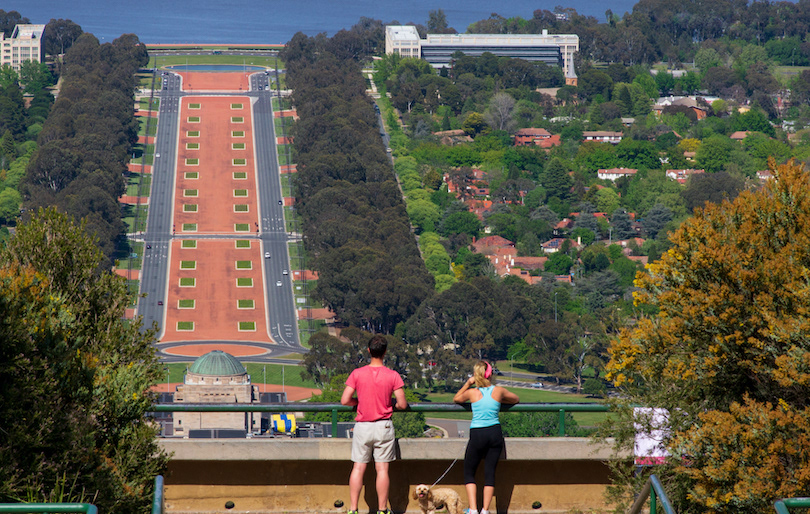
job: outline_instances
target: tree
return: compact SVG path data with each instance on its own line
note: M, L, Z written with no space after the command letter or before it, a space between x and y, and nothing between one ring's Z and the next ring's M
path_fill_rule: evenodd
M496 93L491 99L488 107L484 114L484 118L488 125L494 130L501 130L509 132L513 131L516 124L513 115L515 101L513 97L506 93Z
M654 239L657 235L666 225L672 218L672 214L671 210L661 203L656 203L653 207L649 209L644 218L642 224L649 237Z
M45 53L52 56L63 55L83 32L80 26L68 19L51 19L46 26L43 37L43 45Z
M568 200L571 196L571 189L573 185L573 181L569 174L569 171L565 164L560 158L554 156L546 165L542 181L542 185L546 190L548 197L556 197L562 200Z
M609 377L620 389L626 409L621 409L622 425L633 427L631 404L662 409L669 413L660 425L666 435L662 444L671 457L654 471L664 482L679 511L765 512L776 498L805 495L810 462L805 442L810 438L810 373L810 343L805 335L810 319L805 307L807 299L806 278L800 263L810 262L810 231L810 177L805 169L793 162L777 167L770 161L774 177L760 191L745 191L733 201L708 205L685 222L671 237L674 246L638 279L637 303L645 303L658 310L656 315L640 318L635 326L624 330L610 348ZM632 445L632 428L623 440L624 445ZM628 466L623 484L630 483Z
M474 136L481 132L485 129L486 125L484 117L480 113L472 112L465 119L462 125L462 129L467 135Z
M75 225L69 217L50 208L35 215L28 224L18 225L16 234L0 252L0 311L3 321L0 331L0 416L4 424L0 436L0 498L4 501L48 501L47 491L55 490L67 478L83 500L90 500L104 510L129 513L144 512L151 503L154 476L165 471L169 458L157 445L158 426L145 417L156 399L151 387L160 380L161 368L153 345L156 327L141 331L140 321L123 319L131 300L125 281L111 273L97 271L102 255L83 225ZM32 430L31 420L36 419L36 430Z
M635 232L632 226L632 222L626 210L618 209L613 214L611 218L612 237L616 240L623 240L634 236Z
M563 252L559 251L552 253L544 265L544 271L557 275L566 275L568 274L573 263L571 258Z
M695 154L701 167L707 172L711 173L723 170L729 159L734 143L730 138L720 135L715 135L705 138Z

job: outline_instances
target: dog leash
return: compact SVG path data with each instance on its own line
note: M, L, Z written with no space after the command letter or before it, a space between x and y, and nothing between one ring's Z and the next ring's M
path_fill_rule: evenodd
M458 458L456 458L439 478L431 485L429 489L431 489L439 482L443 479L450 470L454 464L458 461Z

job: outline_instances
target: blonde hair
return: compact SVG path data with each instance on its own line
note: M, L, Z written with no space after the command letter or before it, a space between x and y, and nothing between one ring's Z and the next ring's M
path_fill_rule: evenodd
M473 372L474 382L477 387L489 387L492 383L492 374L489 378L485 378L485 375L487 367L487 361L478 361L474 366Z

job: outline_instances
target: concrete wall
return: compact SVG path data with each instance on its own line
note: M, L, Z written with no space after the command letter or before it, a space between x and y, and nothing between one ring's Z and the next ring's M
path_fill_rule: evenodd
M162 439L160 444L173 455L165 481L166 510L171 513L225 512L225 502L232 501L236 505L230 512L273 513L345 513L349 504L348 478L352 465L349 460L351 440L342 439L255 439L241 440ZM610 456L610 449L592 445L589 440L576 438L509 438L505 459L499 465L493 511L500 513L538 513L601 510L606 508L603 495L610 476L605 462ZM466 508L462 469L466 439L405 439L399 441L400 459L392 463L390 469L391 483L390 502L393 512L422 512L411 496L414 486L420 483L432 484L452 465L451 469L438 485L455 489L461 495ZM373 466L369 466L360 507L361 513L377 510ZM543 507L534 510L532 504L539 501ZM338 509L334 503L340 500L344 505ZM484 480L479 468L479 484Z

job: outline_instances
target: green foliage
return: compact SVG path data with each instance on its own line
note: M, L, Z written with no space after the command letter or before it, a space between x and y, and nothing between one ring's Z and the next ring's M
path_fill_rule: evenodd
M805 494L810 460L806 451L810 364L810 349L805 334L810 322L805 308L808 292L802 263L809 262L810 177L803 167L792 163L772 168L775 179L756 192L744 191L734 201L708 205L684 223L671 237L673 246L637 280L636 304L654 306L659 314L640 318L635 326L626 328L611 346L608 376L621 390L622 403L665 409L669 414L662 427L667 435L663 442L672 458L654 471L665 480L680 511L763 512L778 497L800 496ZM619 440L619 447L632 448L632 410L622 410L620 427L629 428ZM627 473L619 483L629 486L633 481Z
M552 412L506 412L499 415L501 425L505 437L557 437L559 433L559 414ZM581 430L570 412L565 413L565 435L571 437L582 437L587 431Z
M0 310L3 316L0 379L0 416L4 420L0 438L0 497L5 501L24 499L28 491L51 491L63 486L66 480L72 482L74 491L85 491L101 509L119 512L142 512L150 506L154 476L165 471L169 457L159 449L156 440L158 428L145 417L155 399L150 387L159 380L160 369L153 345L155 329L140 331L140 323L124 320L124 312L130 300L125 281L108 272L97 272L101 256L84 225L77 226L66 216L51 209L39 212L28 224L21 225L0 253ZM36 430L32 430L31 420L36 419Z

